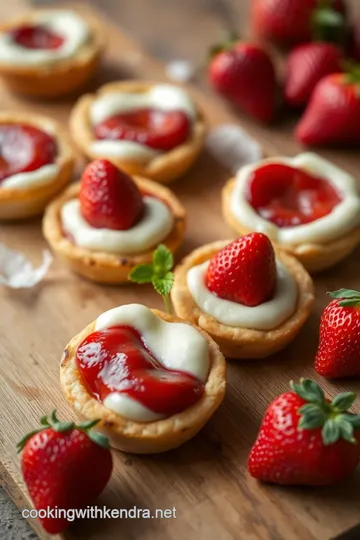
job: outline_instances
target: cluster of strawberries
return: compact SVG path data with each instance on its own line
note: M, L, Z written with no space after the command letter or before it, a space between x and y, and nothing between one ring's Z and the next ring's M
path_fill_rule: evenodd
M294 0L290 3L286 0L252 0L252 30L260 40L290 50L285 61L284 81L282 87L282 101L285 106L296 109L305 109L295 131L295 136L302 144L312 146L342 144L351 145L360 143L360 20L352 24L346 0ZM274 119L278 111L279 95L276 68L270 53L260 45L229 38L223 45L214 48L209 68L209 80L217 91L257 120L267 123Z

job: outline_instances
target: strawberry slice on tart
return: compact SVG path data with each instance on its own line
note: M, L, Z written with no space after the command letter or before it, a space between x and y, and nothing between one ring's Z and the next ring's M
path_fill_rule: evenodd
M143 81L123 81L104 85L95 95L83 95L75 105L70 118L70 127L73 137L86 156L91 159L100 158L107 159L126 172L150 178L161 183L167 183L184 174L194 162L202 148L206 130L203 116L193 100L184 89L170 84L150 83Z
M162 242L174 253L181 243L185 232L185 210L171 191L141 177L132 177L105 159L99 159L88 164L84 171L80 182L72 186L48 207L43 224L44 235L55 252L76 272L95 281L103 283L122 283L127 281L129 272L137 265L151 262L153 249Z
M42 116L33 114L7 113L0 113L0 219L21 219L33 216L42 212L47 204L70 180L74 162L74 155L68 140L58 125L52 120Z
M300 330L311 311L314 299L314 293L312 280L300 263L278 247L274 248L267 236L256 232L244 236L232 242L220 241L199 248L186 257L175 271L175 282L171 295L176 313L181 317L197 324L211 335L219 345L224 355L233 358L264 358L284 348Z
M292 158L269 158L258 163L241 168L235 178L228 181L223 190L223 215L228 224L240 235L253 231L260 231L265 233L274 241L300 260L308 271L316 272L334 265L354 250L360 240L360 198L355 178L330 162L313 153L304 153Z
M61 384L65 397L76 413L89 421L100 418L99 428L108 436L112 446L121 450L137 453L156 453L175 448L191 438L201 429L221 403L225 392L226 376L225 360L218 347L208 334L196 326L171 315L136 303L117 307L100 315L97 319L71 340L65 349L61 364L60 374Z
M104 44L99 20L90 16L85 17L74 11L65 9L34 9L26 14L4 23L0 27L0 74L11 90L15 92L27 95L45 98L52 98L69 94L82 87L97 69Z

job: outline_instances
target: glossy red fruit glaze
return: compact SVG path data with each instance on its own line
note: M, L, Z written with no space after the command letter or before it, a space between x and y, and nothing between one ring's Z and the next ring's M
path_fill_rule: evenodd
M320 324L320 333L319 344L315 360L315 369L321 375L328 378L333 378L355 376L360 376L360 311L359 306L355 307L349 307L339 306L339 300L335 299L326 307L321 317Z
M168 151L185 142L189 135L191 127L189 117L181 111L164 111L157 109L142 109L137 111L118 114L109 118L95 126L95 134L98 139L133 141L157 150Z
M107 228L117 230L127 230L134 226L141 218L145 209L143 199L139 190L136 184L129 175L115 167L111 162L101 159L97 159L87 165L82 175L79 195L81 212L85 220L94 228Z
M311 429L298 429L300 416L297 410L307 402L292 391L279 396L269 405L262 423L258 437L250 453L248 464L248 468L251 475L261 481L285 485L330 485L342 480L354 470L359 460L359 446L340 439L335 443L325 447L322 441L321 428Z
M16 124L0 124L0 182L10 176L22 172L28 172L33 171L45 165L53 163L57 155L57 145L55 140L48 134L33 126Z
M21 465L22 473L34 506L38 510L47 508L76 509L84 508L95 500L105 487L110 477L112 470L112 457L109 449L103 448L91 440L85 432L75 429L64 432L58 432L50 427L33 436L26 444L21 456ZM44 529L51 534L58 534L72 523L63 518L54 519L50 516L39 518L39 520Z
M243 236L226 246L211 259L206 276L206 285L211 292L221 298L249 306L257 306L271 299L275 291L277 275L274 250L270 241L266 235L256 232Z
M341 200L340 196L330 183L324 179L312 175L300 169L282 164L268 164L256 169L249 178L247 200L260 216L280 227L294 227L311 222L328 215Z
M139 402L153 412L169 416L176 414L195 404L202 396L204 389L203 383L188 373L169 369L157 360L147 346L141 335L134 328L127 326L114 326L103 330L92 333L82 342L77 351L77 364L83 378L84 383L90 393L102 403L107 395L113 392L123 393Z
M62 46L65 40L62 36L40 25L23 25L11 31L11 35L14 42L23 47L30 49L55 50Z

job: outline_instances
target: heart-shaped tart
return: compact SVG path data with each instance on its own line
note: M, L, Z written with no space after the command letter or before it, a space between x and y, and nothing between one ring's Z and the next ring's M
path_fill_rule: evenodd
M85 169L80 182L71 186L48 206L44 217L43 226L44 235L52 248L73 270L88 278L101 283L119 283L126 282L133 267L139 264L151 262L153 249L160 243L165 244L173 253L179 247L185 234L186 214L182 205L170 190L151 181L140 177L132 178L108 161L99 159L89 164Z
M162 452L178 446L191 438L201 429L221 403L224 395L226 382L226 366L224 358L215 342L201 329L174 316L136 304L131 304L118 307L104 313L71 340L65 350L61 363L61 384L65 397L78 415L88 420L100 418L99 428L107 434L112 445L121 450L137 453L151 453Z
M225 186L223 192L223 215L228 224L239 234L245 234L251 231L260 231L265 233L288 252L297 257L310 272L316 272L332 266L351 253L360 242L360 198L355 178L326 160L313 153L303 153L294 158L271 158L240 169L235 179L231 179Z
M2 112L0 116L0 219L7 220L28 218L42 212L49 201L70 181L74 164L74 155L68 139L56 122L48 118L39 115L20 113L8 113Z
M173 85L138 81L124 81L105 85L94 95L83 95L73 109L70 120L70 127L73 138L85 155L92 159L99 158L108 159L128 173L147 177L162 183L166 183L184 174L196 159L202 147L206 129L203 117L189 95L181 88Z
M209 333L219 346L225 356L233 358L264 358L284 348L297 334L310 314L314 300L314 290L311 278L299 262L280 248L274 248L267 237L261 233L251 233L232 242L220 241L203 246L187 256L175 270L175 280L171 296L177 315L197 325Z
M0 74L4 79L5 83L14 91L38 97L55 97L73 92L83 86L93 74L98 66L103 47L103 41L99 22L93 17L83 16L76 12L70 10L50 9L37 9L15 19L0 25Z

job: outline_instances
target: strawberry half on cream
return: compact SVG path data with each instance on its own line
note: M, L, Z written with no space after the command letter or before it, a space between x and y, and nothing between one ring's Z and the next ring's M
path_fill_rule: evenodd
M132 178L107 160L95 160L86 167L79 183L72 186L48 208L44 221L44 234L52 247L68 264L75 271L95 281L106 283L119 283L127 281L129 272L138 264L151 262L153 248L163 242L173 253L180 246L185 230L185 210L177 199L169 190L141 177Z
M284 348L300 330L311 310L314 299L313 283L310 277L298 261L279 248L274 249L268 237L261 233L251 233L232 242L220 241L199 248L186 257L175 271L175 282L171 296L178 316L195 323L208 332L219 345L224 355L233 358L261 358L266 357Z

